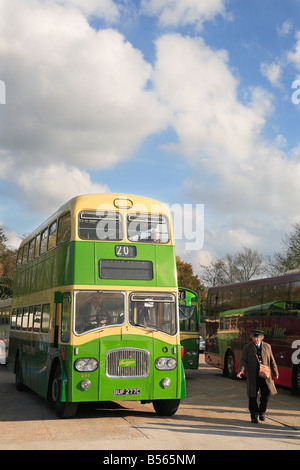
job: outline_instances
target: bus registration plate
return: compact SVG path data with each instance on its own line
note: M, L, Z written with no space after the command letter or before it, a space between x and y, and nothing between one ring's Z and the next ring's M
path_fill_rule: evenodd
M124 388L120 389L114 389L113 391L113 395L116 396L133 395L140 395L141 393L141 389L139 388Z

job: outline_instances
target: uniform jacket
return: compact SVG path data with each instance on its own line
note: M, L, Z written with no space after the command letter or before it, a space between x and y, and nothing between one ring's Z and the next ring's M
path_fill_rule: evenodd
M256 355L256 348L253 342L252 342L245 345L242 353L242 357L239 366L239 372L244 373L245 369L247 369L247 392L249 397L256 397L257 393L257 380L258 376L259 364L258 359ZM277 365L274 359L271 347L268 343L262 342L261 345L262 363L265 365L270 367L272 372L274 376L278 376L278 370ZM277 391L271 374L269 379L265 379L270 393L270 395L273 395L277 393Z

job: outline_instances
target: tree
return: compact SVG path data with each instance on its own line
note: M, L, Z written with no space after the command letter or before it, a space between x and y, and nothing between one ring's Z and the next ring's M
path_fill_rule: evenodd
M13 250L7 247L7 238L2 228L0 228L0 297L1 299L10 297L12 294L12 290L13 280L15 269L17 250Z
M201 287L201 283L200 280L196 274L194 274L192 266L190 263L184 262L181 260L179 256L176 256L177 271L178 285L179 287L183 287L191 289L197 293L198 293L199 287Z
M203 310L202 312L201 321L205 320L204 319L204 315L206 303L206 297L207 293L204 284L200 280L196 273L194 274L192 265L190 263L182 261L179 256L176 256L178 286L184 288L182 287L188 288L194 291L199 297L200 294L200 300L201 306Z
M273 258L269 258L270 274L274 275L283 273L290 270L300 269L300 222L299 222L292 225L292 229L290 233L285 235L285 237L282 241L284 247L282 252L274 252Z
M207 286L220 285L248 281L253 278L261 277L266 271L263 262L263 256L256 251L246 247L242 247L242 250L233 255L228 253L224 258L217 258L209 267L201 265L203 272L201 277Z

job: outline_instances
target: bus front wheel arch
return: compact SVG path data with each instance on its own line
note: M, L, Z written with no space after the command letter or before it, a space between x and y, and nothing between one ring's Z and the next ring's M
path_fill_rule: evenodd
M61 365L58 360L53 366L50 377L48 395L50 404L54 409L58 417L63 418L73 418L76 414L78 403L68 402L61 402L62 384L62 370Z
M223 368L224 376L225 376L231 379L236 379L235 364L235 360L233 352L230 350L229 349L226 353L224 363L224 370Z

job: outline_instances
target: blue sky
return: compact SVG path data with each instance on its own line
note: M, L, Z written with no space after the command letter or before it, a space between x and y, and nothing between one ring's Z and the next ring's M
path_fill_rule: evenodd
M300 141L299 132L300 104L292 103L292 83L300 77L300 0L57 0L0 0L0 78L6 85L6 104L0 104L0 224L5 230L12 246L16 246L24 233L28 233L67 200L77 194L106 191L144 195L171 204L205 205L204 244L201 250L186 250L184 241L178 240L176 252L199 272L199 266L246 246L269 255L280 248L283 237L300 218L300 194L297 183L300 176Z

